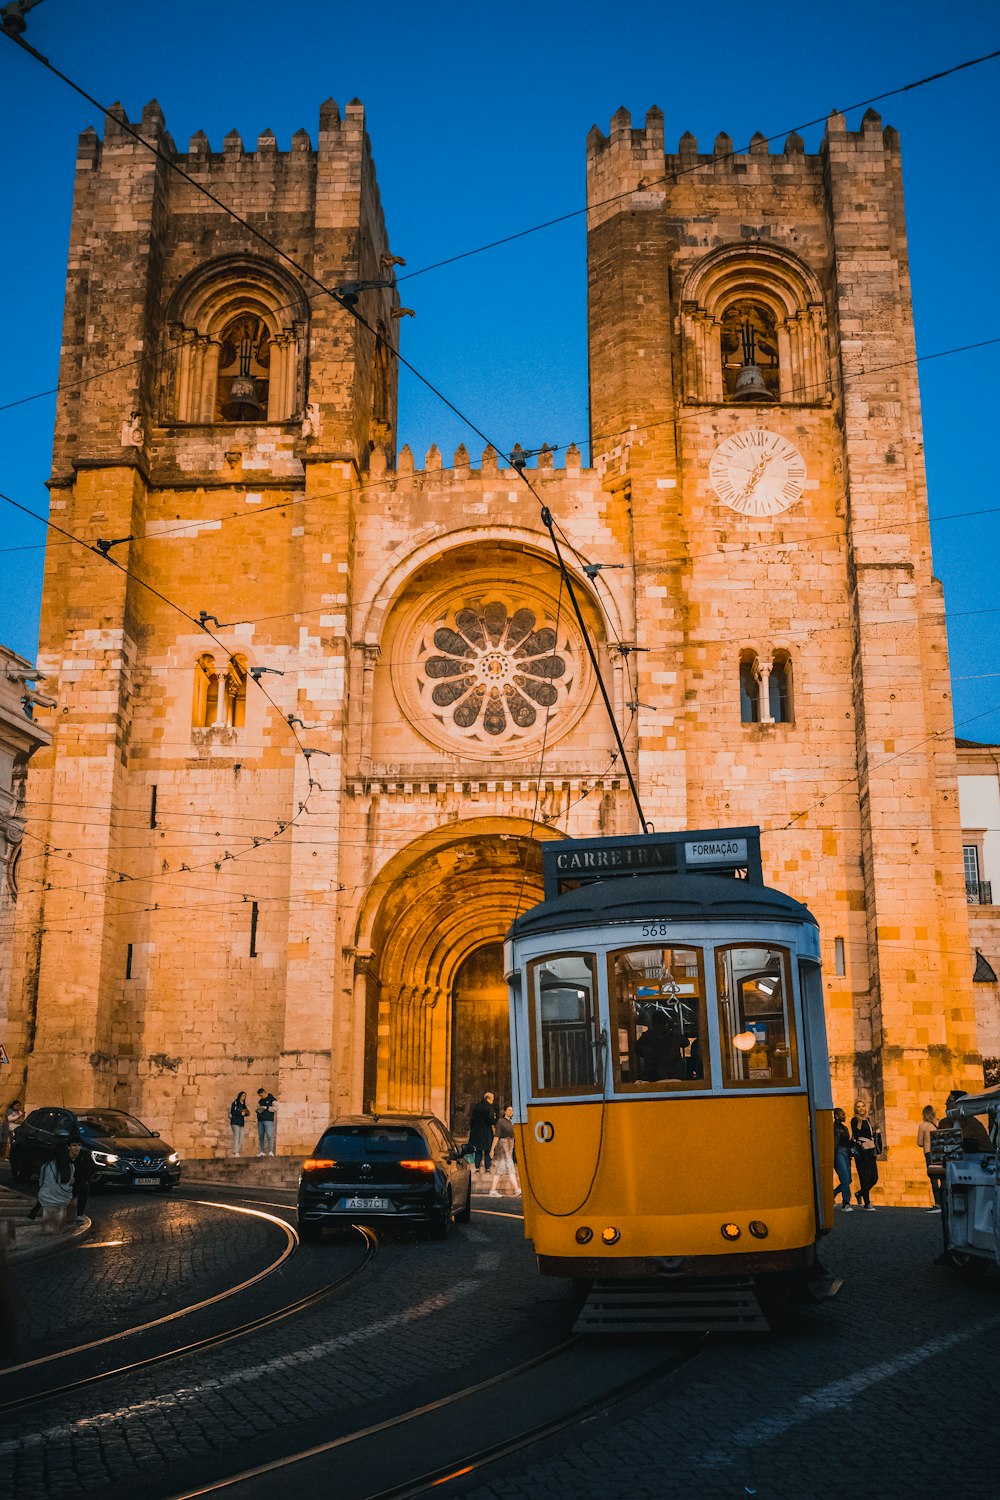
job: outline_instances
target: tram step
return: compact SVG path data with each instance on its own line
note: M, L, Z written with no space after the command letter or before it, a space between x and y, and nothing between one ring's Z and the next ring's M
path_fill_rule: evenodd
M573 1333L693 1332L706 1330L751 1332L767 1330L768 1325L750 1280L664 1285L660 1283L595 1283L577 1318Z

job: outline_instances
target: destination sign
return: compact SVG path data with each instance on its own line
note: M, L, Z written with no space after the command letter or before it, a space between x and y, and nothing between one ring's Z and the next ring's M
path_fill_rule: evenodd
M542 848L545 897L549 900L561 893L592 882L643 874L682 875L689 870L693 874L727 875L748 880L752 884L762 884L759 828L746 827L684 830L672 833L620 836L546 843Z
M707 865L728 864L747 861L747 840L743 838L735 839L726 839L686 842L684 848L686 865Z

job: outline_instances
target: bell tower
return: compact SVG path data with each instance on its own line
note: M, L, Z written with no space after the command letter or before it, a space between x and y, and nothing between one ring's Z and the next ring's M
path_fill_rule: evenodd
M653 108L637 129L624 109L588 138L590 388L593 456L606 489L629 497L635 569L640 783L648 815L658 829L760 823L766 880L808 902L820 920L835 1088L841 1104L863 1095L887 1124L889 1141L906 1141L922 1104L955 1086L983 1084L975 1040L943 601L932 571L898 137L870 110L855 132L835 112L815 156L794 133L777 152L758 134L743 153L722 133L706 153L689 133L665 155L663 115ZM883 1168L902 1189L898 1151Z
M248 151L235 131L215 150L201 131L179 153L154 101L133 126L116 106L103 134L82 133L77 160L51 491L53 518L79 542L48 547L39 658L59 709L39 714L52 738L32 777L33 829L43 842L24 870L12 1015L14 1068L26 1070L29 1098L119 1104L172 1120L179 1139L198 1135L198 1092L240 1053L286 1098L290 1140L298 1107L330 1096L331 1021L317 1006L312 960L329 966L336 924L310 925L317 901L289 902L288 892L336 889L336 857L321 881L295 817L314 781L288 720L315 726L325 755L337 766L344 716L349 638L343 604L359 488L376 447L382 464L395 456L397 293L362 104L353 99L342 112L332 100L321 106L315 147L301 129L283 151L269 130ZM200 1019L172 1004L195 940L208 996ZM286 677L292 710L285 716L256 685L263 671ZM321 288L342 286L369 326L363 326ZM128 829L147 829L144 851ZM186 938L174 924L186 912Z

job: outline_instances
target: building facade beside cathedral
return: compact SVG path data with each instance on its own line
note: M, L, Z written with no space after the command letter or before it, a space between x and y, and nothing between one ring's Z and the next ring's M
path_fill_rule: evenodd
M316 147L303 130L283 152L269 132L249 152L234 133L216 153L201 133L179 154L154 103L143 111L140 134L288 253L293 267L120 128L80 137L51 494L53 519L93 550L52 537L46 567L39 665L57 707L37 717L52 738L30 767L33 857L23 854L7 1048L32 1103L111 1104L138 1112L189 1153L222 1151L232 1095L265 1084L280 1097L279 1149L307 1151L333 1111L431 1109L461 1129L473 1098L510 1088L502 940L515 913L539 897L542 840L634 833L637 816L587 652L534 499L505 455L397 451L396 362L401 312L362 108L322 106ZM588 139L591 468L576 449L531 459L530 480L554 518L649 821L658 830L760 825L765 880L807 903L820 921L835 1098L867 1097L887 1135L883 1181L895 1202L927 1200L915 1122L954 1086L981 1086L942 594L932 572L898 140L871 111L855 133L834 113L815 156L794 135L776 152L759 136L743 154L723 135L704 153L689 134L666 156L661 112L634 128L625 110ZM318 289L347 286L367 328Z

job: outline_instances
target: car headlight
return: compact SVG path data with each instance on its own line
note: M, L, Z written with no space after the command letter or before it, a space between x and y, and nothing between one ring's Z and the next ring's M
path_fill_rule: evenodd
M94 1164L98 1166L110 1166L118 1163L119 1159L117 1154L96 1150L91 1150L91 1156Z
M166 1159L167 1163L172 1165L178 1163L180 1159L179 1154L175 1152L171 1152Z

